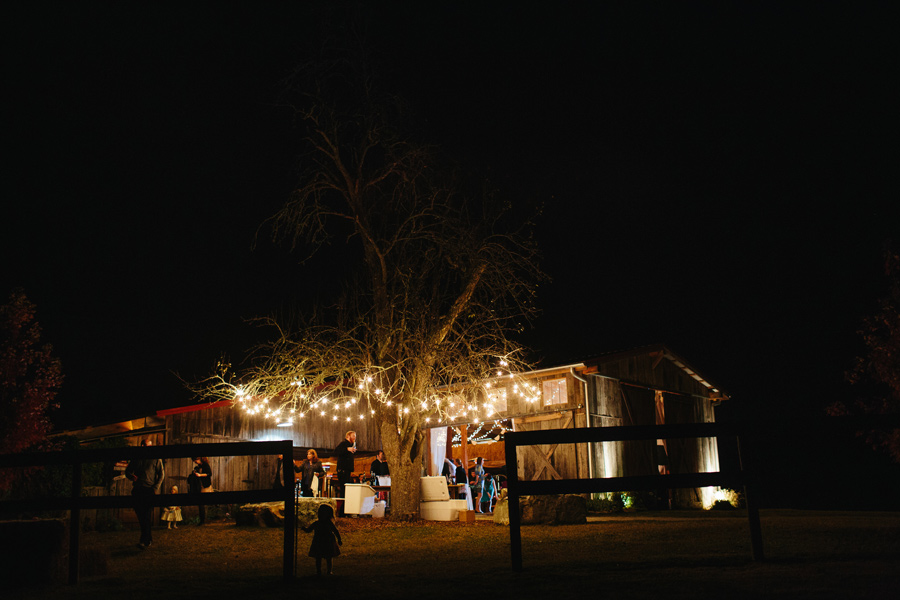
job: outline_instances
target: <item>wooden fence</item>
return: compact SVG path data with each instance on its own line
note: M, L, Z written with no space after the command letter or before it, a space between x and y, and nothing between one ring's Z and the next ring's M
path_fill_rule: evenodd
M0 455L0 468L7 467L18 468L35 466L68 465L73 469L72 487L70 496L0 501L0 513L48 510L70 510L68 581L77 584L79 569L79 546L81 526L81 511L91 509L134 508L135 504L132 496L87 497L82 495L82 465L93 463L114 463L121 460L181 458L195 456L217 456L292 455L292 441L285 440L264 442L215 443L83 450L59 452ZM198 505L237 504L273 501L285 501L285 515L294 515L294 487L287 486L282 490L221 491L191 496L191 503ZM284 521L284 551L283 572L286 581L294 576L294 519L286 517ZM154 507L169 506L185 500L183 495L161 494L142 500ZM284 481L290 481L294 478L292 461L283 461Z
M521 572L522 566L520 497L526 495L545 495L571 493L594 493L721 486L744 489L748 515L753 559L763 561L763 547L759 517L758 468L748 468L748 460L744 446L749 431L759 443L778 443L780 438L799 428L819 434L848 433L864 435L872 430L900 429L900 413L837 417L824 417L799 420L749 421L738 423L702 423L647 426L629 426L514 432L505 433L507 466L517 465L517 447L522 446L677 438L717 438L718 442L731 439L737 444L738 467L719 472L540 481L519 481L517 468L507 468L512 568Z
M572 479L533 481L520 481L517 467L517 447L524 446L676 438L734 437L740 453L740 440L733 425L717 423L685 424L566 429L509 432L505 433L511 558L513 571L522 571L521 520L519 497L526 495L544 495L578 493L591 493L724 486L733 488L744 487L750 529L753 559L763 561L763 550L757 496L752 476L742 468L729 472L675 474L601 478L597 479Z

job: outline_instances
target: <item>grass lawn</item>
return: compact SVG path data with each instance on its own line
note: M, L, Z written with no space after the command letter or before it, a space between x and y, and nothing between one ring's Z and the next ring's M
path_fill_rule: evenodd
M456 598L465 595L494 594L515 598L685 598L900 598L900 513L777 511L762 511L765 563L752 562L745 512L679 512L641 513L595 518L585 525L523 527L523 573L511 572L508 529L482 520L472 525L430 522L409 525L370 519L339 519L337 525L344 538L342 554L334 560L336 575L315 577L314 561L306 555L311 536L300 532L297 579L286 584L282 578L282 529L241 528L223 523L154 531L154 545L146 550L137 549L137 531L82 534L83 560L88 563L98 556L107 558L106 572L85 577L75 586L51 583L3 595L7 598L97 599L114 595L125 600L203 598L297 599L309 594L329 598Z

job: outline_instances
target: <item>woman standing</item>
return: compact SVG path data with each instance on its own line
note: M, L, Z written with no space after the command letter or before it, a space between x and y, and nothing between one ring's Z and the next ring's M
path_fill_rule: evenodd
M471 484L472 490L472 494L475 499L475 508L476 512L481 513L482 491L484 474L483 459L481 456L476 459L476 464L473 470L473 479Z
M194 464L194 468L192 474L188 477L189 493L209 493L213 491L212 486L212 472L207 457L192 457ZM199 519L199 524L204 525L206 521L206 505L198 505Z
M301 467L301 496L306 497L313 497L312 485L313 477L320 475L324 475L324 469L314 449L309 449L307 453L307 458Z
M493 506L494 502L498 497L495 481L489 473L485 473L482 480L482 493L480 503L480 508L482 513L489 514L493 512Z
M473 509L472 497L470 493L466 472L461 460L462 459L455 459L456 465L455 482L460 485L459 490L459 495L466 498L468 511Z

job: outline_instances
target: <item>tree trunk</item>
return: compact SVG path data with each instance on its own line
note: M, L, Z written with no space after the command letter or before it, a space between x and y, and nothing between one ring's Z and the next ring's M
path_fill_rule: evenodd
M419 518L420 486L423 453L419 451L414 453L415 457L411 459L409 450L404 450L411 445L399 438L395 423L383 423L381 427L383 448L391 470L391 495L390 518L397 520L411 520Z
M421 464L421 457L416 461L400 461L396 474L392 467L391 490L391 518L399 520L410 520L417 519L419 515Z

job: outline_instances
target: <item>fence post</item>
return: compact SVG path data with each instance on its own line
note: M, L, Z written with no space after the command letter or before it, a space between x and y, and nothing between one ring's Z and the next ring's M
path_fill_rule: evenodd
M520 513L518 489L518 475L516 445L513 435L509 432L504 436L505 442L505 460L507 467L507 503L509 515L511 561L513 571L522 572L521 517Z
M284 521L283 576L286 582L292 581L294 569L296 563L294 553L294 539L296 535L295 492L293 464L293 443L289 440L285 440L285 448L282 452L282 464L284 485L283 489L285 493L284 500Z
M759 513L759 507L754 474L748 466L749 461L742 446L742 441L739 435L736 438L739 460L743 477L744 491L747 508L749 527L750 531L752 555L754 561L764 561L763 546Z
M71 492L72 502L70 510L70 522L69 526L70 530L69 551L68 578L69 584L77 584L79 579L80 530L81 526L80 521L80 512L79 499L81 494L82 482L82 464L76 452L72 452L72 483Z

